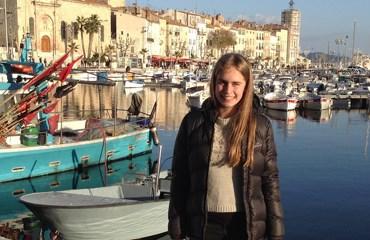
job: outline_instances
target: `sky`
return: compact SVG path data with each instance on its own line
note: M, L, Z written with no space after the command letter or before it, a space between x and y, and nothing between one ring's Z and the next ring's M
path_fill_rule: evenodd
M370 54L370 0L294 0L294 7L301 11L301 51L305 53L314 52L329 52L331 53L350 56L353 50L368 54ZM214 15L220 13L230 20L244 19L260 23L280 23L282 10L289 8L289 0L135 0L126 0L127 5L136 2L140 6L146 6L158 10L171 8L181 10L189 10ZM342 39L342 44L336 44L336 39Z

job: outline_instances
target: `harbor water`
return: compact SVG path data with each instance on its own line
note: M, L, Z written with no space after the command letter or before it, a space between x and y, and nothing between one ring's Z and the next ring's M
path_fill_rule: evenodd
M370 159L369 155L370 115L368 109L354 109L350 110L302 111L289 112L266 111L272 122L277 146L281 185L282 198L286 222L286 240L308 239L343 240L370 239L369 223L370 211ZM179 89L146 88L137 90L126 90L119 83L116 87L106 86L78 85L76 89L63 99L63 109L77 111L100 110L110 108L115 105L122 109L127 109L131 101L131 96L135 92L143 98L143 105L141 111L149 113L155 101L157 101L157 112L155 119L160 140L163 148L161 169L169 169L171 165L173 147L177 131L183 117L188 111L185 94ZM154 148L153 153L130 159L120 161L110 164L108 174L104 173L103 167L91 167L82 172L72 171L54 175L0 184L0 221L7 222L30 213L18 201L18 197L26 193L102 186L106 184L114 184L132 178L149 173L159 152ZM74 113L64 114L64 118L74 118Z

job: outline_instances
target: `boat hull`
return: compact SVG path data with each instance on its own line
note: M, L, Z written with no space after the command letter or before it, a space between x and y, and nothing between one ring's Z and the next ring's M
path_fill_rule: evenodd
M331 108L332 102L332 100L331 99L323 98L319 98L315 99L311 99L303 100L302 105L304 109L315 110L322 110Z
M106 239L138 239L163 233L167 231L169 199L160 200L134 201L104 197L94 200L100 202L97 204L89 204L89 200L91 196L80 196L80 200L76 199L77 204L71 202L70 205L44 204L42 202L56 202L61 201L64 193L51 192L47 193L37 193L21 197L21 201L45 224L52 229L57 229L63 239L68 240L81 239L79 240ZM32 196L37 200L32 203ZM44 194L47 194L44 200L42 200Z
M121 183L123 178L125 182L133 181L139 176L148 175L150 174L152 159L152 154L148 153L132 158L110 162L108 165L108 171L105 175L105 165L99 165L78 171L70 171L29 179L1 183L0 194L0 222L5 222L10 219L16 219L20 216L25 216L28 211L24 205L19 200L20 196L36 192L59 191L67 190L73 188L73 189L96 188L104 186L108 183L109 185Z
M124 81L124 87L127 88L143 88L144 86L144 81L138 80L128 80Z
M111 161L134 156L152 151L152 144L150 137L149 129L140 130L113 137L107 137L104 139L99 139L61 144L28 147L22 146L1 149L0 156L0 182L4 182L9 181L28 178L61 172L83 167L104 163L106 159Z
M12 82L13 83L4 82L0 82L0 94L10 94L21 88L23 85L23 84Z
M278 110L281 110L286 111L293 110L297 107L297 103L298 101L294 99L285 99L267 100L265 98L264 103L267 108Z

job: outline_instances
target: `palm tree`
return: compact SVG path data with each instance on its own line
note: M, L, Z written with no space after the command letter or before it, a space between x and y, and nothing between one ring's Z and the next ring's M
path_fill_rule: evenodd
M68 45L69 49L69 50L71 53L72 62L74 59L74 53L77 52L78 48L79 50L79 46L76 42L73 41Z
M90 34L89 35L88 53L88 57L89 59L91 55L92 43L93 45L94 34L99 32L101 24L101 20L100 20L98 15L94 14L87 19L85 26L86 33Z
M86 54L84 42L84 34L83 34L85 30L86 21L87 19L82 16L78 16L76 20L78 24L79 32L80 30L81 42L82 48L84 59L86 59Z
M108 56L109 66L111 69L111 64L110 64L113 60L113 53L116 49L115 46L109 44L105 49L104 55Z

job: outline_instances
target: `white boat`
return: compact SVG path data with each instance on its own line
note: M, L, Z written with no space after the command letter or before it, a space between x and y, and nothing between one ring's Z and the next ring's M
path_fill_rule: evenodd
M190 93L186 95L187 99L187 103L190 107L201 108L201 107L203 103L210 95L209 96L209 91L205 90L200 90L202 91L193 92L195 93Z
M331 108L331 107L333 103L332 99L329 98L324 96L319 95L309 92L308 92L303 95L304 96L299 97L300 103L301 101L301 106L305 109L316 110L320 110L327 109Z
M124 87L127 88L143 88L144 86L144 81L142 80L136 79L138 80L125 80L124 83Z
M296 108L298 103L298 99L296 97L292 97L288 96L281 92L273 92L266 94L263 99L264 105L267 108L273 109L286 111L295 109Z
M352 95L369 95L370 93L370 86L359 86L359 87L354 89L353 91L352 89Z
M108 79L112 81L123 81L124 79L124 74L119 72L108 72Z
M71 73L70 78L73 79L80 81L90 81L94 82L97 81L98 77L97 76L97 72L80 72L74 71L76 72Z
M28 207L38 218L41 222L53 232L57 231L61 238L67 240L73 240L77 239L81 240L120 239L138 239L158 235L167 232L169 198L159 199L159 187L155 186L156 178L152 176L152 180L144 179L140 182L134 184L130 183L124 183L119 185L87 189L79 189L55 192L44 192L28 194L21 197L20 201ZM166 182L166 192L169 188L169 180L162 180Z

